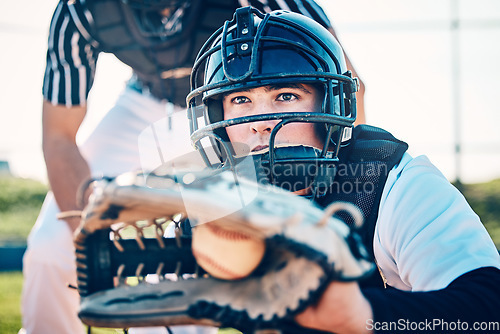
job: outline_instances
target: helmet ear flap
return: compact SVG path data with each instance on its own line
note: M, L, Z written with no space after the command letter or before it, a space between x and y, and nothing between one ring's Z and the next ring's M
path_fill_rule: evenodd
M205 100L206 109L207 111L205 114L208 119L206 119L207 124L212 124L223 120L224 118L222 102L222 100L217 98L209 98Z
M222 100L217 98L210 98L205 100L205 104L207 112L205 112L206 122L208 124L213 124L223 120L224 118L222 103ZM222 143L218 140L212 139L212 144L215 150L220 154L221 158L221 163L226 157L226 151L221 147ZM213 130L213 131L216 136L220 138L224 143L229 143L229 138L225 128L217 128ZM207 111L210 110L210 112Z

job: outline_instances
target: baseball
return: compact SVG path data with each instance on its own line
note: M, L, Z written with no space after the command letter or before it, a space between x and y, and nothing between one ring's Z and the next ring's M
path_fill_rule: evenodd
M249 275L259 264L264 256L265 248L265 241L250 234L213 223L206 223L194 227L192 233L192 248L193 254L198 264L208 273L212 276L220 279L229 280L234 280L241 279Z

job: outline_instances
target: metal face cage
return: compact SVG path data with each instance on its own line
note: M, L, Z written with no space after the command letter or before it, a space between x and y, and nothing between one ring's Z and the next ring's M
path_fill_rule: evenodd
M318 23L304 16L284 11L276 11L265 15L251 7L245 7L237 10L232 20L216 31L200 50L191 75L191 92L187 98L192 143L200 152L209 166L234 166L238 159L234 152L234 143L229 142L225 129L233 125L266 120L279 120L278 124L273 128L269 142L269 152L258 160L268 166L270 170L268 177L272 183L277 183L276 168L282 166L313 164L316 168L307 168L332 179L340 148L349 142L350 132L356 117L356 100L357 82L347 70L341 47L332 35ZM323 94L321 109L316 112L288 112L245 116L224 121L221 96L235 91L270 85L286 84L288 83L305 83L319 87ZM314 123L324 144L322 148L285 151L275 148L276 134L286 125L295 122ZM321 175L308 175L313 184Z

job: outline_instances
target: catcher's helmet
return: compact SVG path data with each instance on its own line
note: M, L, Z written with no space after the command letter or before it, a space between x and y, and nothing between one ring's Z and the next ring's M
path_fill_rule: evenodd
M347 144L356 114L356 82L347 70L341 47L331 33L317 22L302 15L285 11L275 11L265 15L251 7L238 8L233 18L211 36L199 52L191 74L191 93L187 96L188 114L190 121L192 142L205 158L206 162L212 166L216 164L233 165L236 159L232 145L228 140L225 128L237 124L267 120L280 120L271 132L268 152L254 157L265 169L267 178L274 184L283 185L279 177L284 167L301 166L297 180L306 176L304 188L318 185L320 180L328 183L332 181L340 147ZM279 85L289 83L305 83L314 85L324 92L321 110L314 113L274 113L240 117L235 119L224 120L221 100L223 95L245 89L269 85ZM292 122L314 122L324 145L322 149L308 147L276 148L274 144L276 135L283 126ZM206 141L207 136L211 141L218 161L211 160ZM293 173L288 172L287 183ZM317 195L319 187L312 187Z

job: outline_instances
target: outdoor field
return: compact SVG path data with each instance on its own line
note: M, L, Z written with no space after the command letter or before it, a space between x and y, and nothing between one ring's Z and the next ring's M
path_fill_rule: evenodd
M9 177L0 177L0 247L12 245L24 245L27 236L36 218L46 192L48 188L41 183L32 180ZM460 188L476 213L480 216L498 248L500 248L500 202L500 178L487 183L462 185ZM0 334L16 334L21 327L20 298L22 286L22 273L18 271L6 271L0 267ZM122 333L122 331L111 329L93 329L92 333ZM221 333L229 334L239 333L232 330L220 330Z

